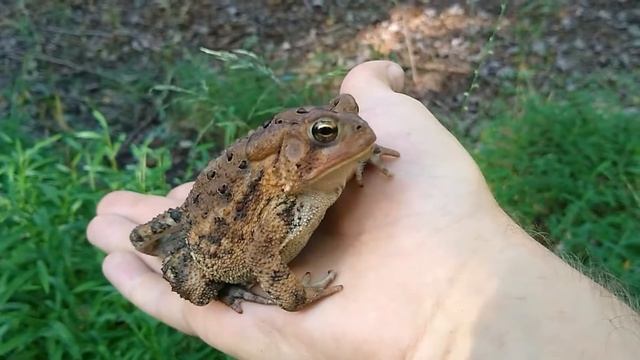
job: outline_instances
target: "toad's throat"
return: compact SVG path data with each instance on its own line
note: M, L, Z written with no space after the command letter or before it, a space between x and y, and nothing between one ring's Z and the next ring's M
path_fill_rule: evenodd
M358 163L368 159L373 151L374 143L372 144L362 151L328 168L319 168L315 171L309 174L305 182L306 186L311 186L324 183L328 181L337 181L343 184L352 176Z

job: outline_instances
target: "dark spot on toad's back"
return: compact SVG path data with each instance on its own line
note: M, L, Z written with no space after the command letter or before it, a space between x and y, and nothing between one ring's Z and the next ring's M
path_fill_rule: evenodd
M236 206L236 213L233 219L238 220L244 218L246 215L246 211L249 206L259 193L259 188L260 182L263 176L264 172L262 169L249 183L245 192L240 200Z
M292 301L296 304L304 304L306 301L306 297L304 292L302 291L297 291L293 293L294 297L294 301Z
M150 223L150 227L153 233L156 234L161 232L165 230L171 226L165 223L166 222L158 221L153 221Z
M217 217L214 218L214 224L219 228L224 228L228 227L228 224L226 220L222 217L217 216Z
M207 179L211 180L211 179L215 178L216 174L216 171L215 170L211 170L206 173L206 175Z
M288 199L280 205L282 205L281 211L277 214L282 221L288 226L292 226L294 222L295 214L296 201L293 199Z
M283 270L279 270L275 269L277 270L273 270L269 277L272 283L283 281L288 276L288 272Z
M215 244L219 244L222 239L222 237L217 231L215 234L211 234L199 235L198 237L199 243L205 242L206 241L207 243L215 245Z
M206 238L207 242L211 244L218 244L221 242L222 238L222 236L218 233L214 233L216 234L209 234Z
M180 222L180 221L182 217L182 212L180 209L174 208L175 209L168 209L169 215L175 222Z
M239 202L236 206L234 220L239 220L245 217L246 215L246 210L245 212L246 204L243 202Z
M140 234L138 230L139 229L134 229L130 234L130 239L133 243L138 244L143 243L144 241L144 239Z

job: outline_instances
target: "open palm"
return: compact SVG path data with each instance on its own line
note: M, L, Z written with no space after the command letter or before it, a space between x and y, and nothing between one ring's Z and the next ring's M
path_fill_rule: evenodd
M377 61L363 64L353 69L343 81L341 92L353 94L359 104L361 117L369 123L378 136L378 144L398 150L403 157L387 161L387 167L396 175L389 179L372 169L365 174L364 188L351 183L331 209L305 249L291 265L298 275L310 270L315 279L331 268L339 274L335 283L344 285L344 290L297 312L287 312L277 307L248 303L243 304L244 314L240 315L222 304L215 302L203 307L195 306L179 297L162 278L158 259L135 252L128 239L129 231L170 207L180 206L192 184L184 184L163 197L121 191L108 194L99 204L97 214L88 227L88 239L95 245L108 253L103 265L105 275L125 297L149 314L186 333L196 335L217 348L240 358L395 358L407 356L423 343L432 323L446 320L446 314L465 292L458 288L468 288L466 281L457 281L461 272L470 271L472 259L484 247L469 234L482 233L500 212L474 162L460 145L418 101L397 92L402 89L403 73L399 66L389 62Z

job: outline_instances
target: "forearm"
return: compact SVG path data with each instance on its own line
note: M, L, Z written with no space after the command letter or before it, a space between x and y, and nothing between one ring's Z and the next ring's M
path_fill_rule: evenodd
M430 326L413 354L413 358L480 359L634 359L640 355L640 323L637 314L613 295L574 269L536 242L505 215L499 214L500 221L494 223L476 240L483 243L483 249L477 252L467 270L461 270L459 278L452 282L452 289L435 311L430 321Z

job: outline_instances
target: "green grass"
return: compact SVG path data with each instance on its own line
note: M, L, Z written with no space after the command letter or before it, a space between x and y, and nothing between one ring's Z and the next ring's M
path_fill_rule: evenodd
M0 266L0 358L42 358L44 353L50 359L109 358L138 359L142 358L169 359L189 353L191 358L225 358L197 339L186 337L159 323L137 310L120 296L105 280L101 274L100 265L103 255L87 243L84 232L88 221L93 215L96 201L109 190L123 188L141 191L167 191L164 175L169 163L168 151L141 146L136 149L137 162L121 169L112 159L115 146L104 123L100 131L86 131L31 140L28 135L11 129L8 125L22 122L18 115L0 119L3 128L0 144L0 246L3 256ZM155 168L149 168L144 161L155 161Z
M530 95L523 98L516 110L506 110L483 131L475 155L500 204L522 225L544 243L561 255L576 259L587 268L607 272L628 288L634 298L640 296L640 138L640 126L637 98L634 110L623 110L622 102L614 92L601 89L568 94L564 100L542 98Z

